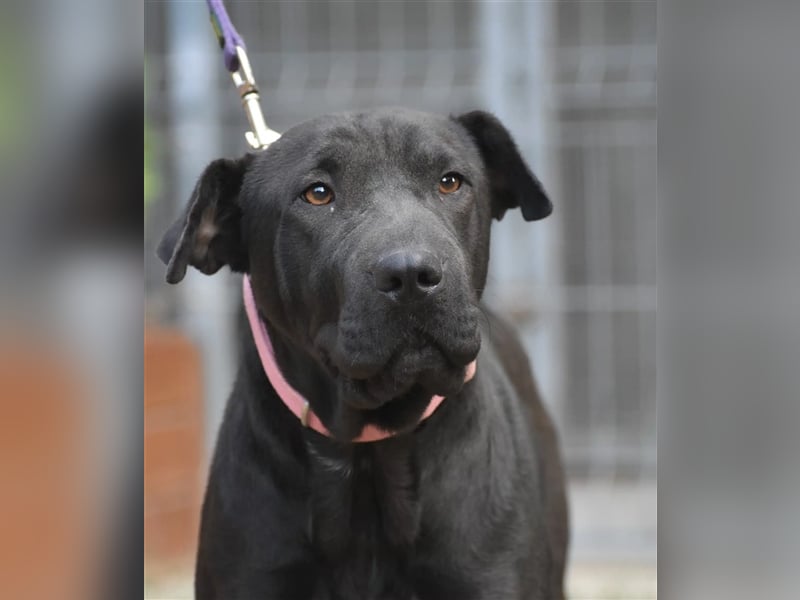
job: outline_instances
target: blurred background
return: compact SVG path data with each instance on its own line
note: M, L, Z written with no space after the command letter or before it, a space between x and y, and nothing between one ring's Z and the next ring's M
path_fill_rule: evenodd
M140 561L143 518L140 489L142 477L142 289L141 172L143 11L133 1L118 5L104 0L28 0L0 2L0 339L0 597L19 600L121 598L141 585Z
M325 112L395 104L449 115L477 108L491 110L506 124L555 203L554 215L531 225L512 212L494 226L487 302L514 323L526 346L545 400L560 432L569 485L572 537L568 588L573 599L654 598L656 594L656 328L657 104L656 1L452 2L437 0L413 2L227 2L232 20L246 41L268 124L278 131ZM210 26L204 2L145 2L145 568L147 595L152 598L189 598L197 525L207 463L236 368L235 322L240 303L238 279L225 270L209 278L193 271L175 288L164 283L164 268L153 253L160 236L184 205L203 167L214 158L246 153L245 119Z

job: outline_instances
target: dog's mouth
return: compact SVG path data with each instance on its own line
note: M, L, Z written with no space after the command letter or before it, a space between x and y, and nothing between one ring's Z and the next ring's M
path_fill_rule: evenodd
M433 396L451 397L459 393L464 385L469 365L476 359L480 346L477 310L460 312L460 319L433 320L423 322L408 320L402 330L390 322L382 327L362 318L331 323L318 331L315 340L317 354L336 384L338 423L349 423L342 426L343 439L370 423L395 432L405 431L416 426Z
M408 400L421 394L429 398L434 395L448 396L459 392L464 382L467 364L454 364L440 348L432 345L417 349L399 349L386 365L373 375L367 378L349 377L340 371L339 384L340 397L348 406L360 410L373 410L383 406L392 401Z
M366 355L357 351L351 356L322 351L322 355L330 374L336 379L339 400L350 408L359 411L375 411L391 404L421 404L421 411L433 395L448 396L457 394L463 386L468 365L476 358L480 345L480 337L476 326L471 334L460 338L461 343L455 347L424 336L416 335L398 345L379 363L374 352L371 361L354 359Z

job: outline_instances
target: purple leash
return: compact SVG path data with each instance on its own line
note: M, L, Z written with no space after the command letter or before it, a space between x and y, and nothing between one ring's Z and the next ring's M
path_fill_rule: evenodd
M281 135L267 126L259 103L260 97L259 93L246 52L244 41L233 25L221 0L207 0L211 18L211 22L223 53L225 67L230 73L238 91L251 128L245 135L247 141L254 149L265 149Z
M236 48L239 47L246 50L245 43L233 25L221 0L206 0L211 14L211 21L223 53L224 61L226 67L229 72L234 72L239 70L240 66Z

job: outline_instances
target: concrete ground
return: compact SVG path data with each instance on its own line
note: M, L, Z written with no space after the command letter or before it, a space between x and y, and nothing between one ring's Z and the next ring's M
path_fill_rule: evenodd
M657 573L655 565L645 565L585 563L579 563L570 565L567 577L567 597L571 600L655 600L657 596Z
M657 576L655 566L648 565L596 564L577 563L570 566L567 579L568 600L655 600L657 596ZM155 581L146 582L146 600L192 600L192 582L190 573Z

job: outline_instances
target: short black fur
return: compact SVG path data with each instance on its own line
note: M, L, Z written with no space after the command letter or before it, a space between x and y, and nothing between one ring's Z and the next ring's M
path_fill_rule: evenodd
M490 223L518 206L527 220L541 219L552 211L550 202L500 121L481 111L449 119L396 108L323 116L290 129L266 151L235 161L214 161L202 175L185 215L167 232L159 249L170 282L180 282L189 264L209 274L224 265L249 274L259 312L269 332L280 369L331 431L333 439L304 428L280 400L265 375L249 330L242 332L242 363L218 438L204 503L196 575L197 600L312 599L440 600L491 599L559 600L562 596L567 539L566 500L555 431L539 399L526 356L512 329L479 303L488 265ZM441 282L399 296L376 284L375 271L390 263L401 265L404 285L416 285L416 270L431 267L442 273ZM315 206L303 201L303 190L321 182L336 193L331 205ZM367 423L397 432L392 438L368 444L351 443ZM464 176L460 190L441 194L437 182L450 171ZM418 423L433 393L447 398L432 416ZM477 357L477 376L464 384L465 366Z

